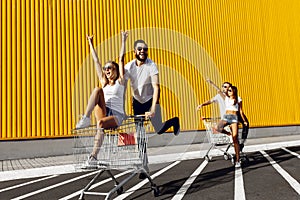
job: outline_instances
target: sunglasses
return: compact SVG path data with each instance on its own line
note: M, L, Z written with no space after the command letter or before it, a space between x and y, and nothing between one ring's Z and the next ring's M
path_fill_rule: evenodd
M230 86L221 86L224 88L228 88Z
M148 47L137 47L138 52L139 51L144 50L144 51L148 51Z
M109 70L113 69L113 67L111 66L104 66L103 69L104 71L108 69Z
M229 88L228 92L232 92L231 88L230 90Z

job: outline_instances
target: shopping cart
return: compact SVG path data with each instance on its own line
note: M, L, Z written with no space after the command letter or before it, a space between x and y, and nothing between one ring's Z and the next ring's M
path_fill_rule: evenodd
M87 169L91 169L82 166L86 166L86 160L92 151L94 142L95 134L99 133L103 134L103 141L98 156L98 160L96 166L99 171L95 176L81 192L79 199L83 199L85 195L97 195L106 196L106 199L110 199L113 193L117 192L118 196L123 193L123 185L132 179L136 174L143 173L148 179L155 197L159 196L159 190L147 172L147 156L146 151L148 138L146 133L149 129L149 122L142 116L137 116L135 117L131 117L125 120L122 125L117 128L108 130L98 129L95 127L91 127L72 131L74 135L74 150L73 150L76 162L75 163L75 168L80 169L84 168ZM108 193L92 192L88 191L90 188L104 172L107 172L115 183L115 185ZM113 169L121 171L129 170L129 176L120 182L117 181L111 171Z
M234 164L234 156L230 153L228 151L231 146L233 146L232 140L231 136L225 135L227 134L218 133L214 133L213 128L216 127L216 126L220 120L220 118L211 118L201 117L201 118L206 129L206 135L210 144L210 146L204 158L206 159L204 160L210 161L212 160L212 156L209 155L209 152L213 149L218 149L218 150L223 152L224 154L224 159L227 160L231 160L232 164ZM230 132L230 128L231 127L228 126L224 127L226 131ZM226 150L222 150L224 149L223 145L227 145Z

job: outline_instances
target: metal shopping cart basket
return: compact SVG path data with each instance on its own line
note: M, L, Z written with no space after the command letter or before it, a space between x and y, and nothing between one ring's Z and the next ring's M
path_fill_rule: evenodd
M206 129L206 135L210 144L210 146L205 156L205 160L210 161L212 160L212 156L209 156L209 152L213 149L218 149L218 150L223 152L224 154L224 159L227 160L231 159L232 164L234 164L234 159L233 155L228 152L229 149L232 145L233 147L231 135L229 136L225 134L219 133L215 133L213 132L213 128L217 125L220 120L220 118L209 118L203 117L201 118ZM225 145L227 145L226 150L222 150L225 148L221 148ZM228 130L229 132L230 130L230 128L228 126L224 128Z
M145 120L144 117L131 117L124 121L122 125L115 129L108 130L98 129L94 127L91 127L72 131L74 135L74 153L76 162L74 167L82 169L88 157L93 149L95 134L103 134L102 138L103 140L98 156L98 160L96 166L99 171L86 187L82 191L79 199L83 199L85 195L99 195L106 196L105 200L110 198L115 191L119 196L123 191L123 185L132 179L136 175L143 172L151 184L151 188L155 196L159 196L159 190L145 168L147 168L148 160L146 152L148 138L146 133L149 128L148 120ZM90 188L104 172L107 172L115 183L115 186L108 193L92 192L88 191ZM117 181L111 171L112 169L124 171L127 170L131 171L129 176L120 182Z

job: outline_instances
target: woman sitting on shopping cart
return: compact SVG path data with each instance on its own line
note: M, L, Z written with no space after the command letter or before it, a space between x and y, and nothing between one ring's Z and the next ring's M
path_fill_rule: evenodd
M120 126L125 117L124 106L124 93L125 89L124 70L124 62L125 46L126 40L128 36L128 32L122 32L122 43L120 53L119 61L119 65L113 61L107 61L102 70L101 65L98 57L93 45L93 36L87 36L93 60L94 60L97 73L100 83L101 87L96 87L93 91L89 99L85 114L77 124L76 129L86 128L90 126L90 116L93 110L95 111L95 115L97 122L97 128L112 128ZM87 165L95 165L97 162L97 155L103 140L103 134L100 132L98 132L95 137L93 151L88 158Z
M228 135L232 134L233 142L236 155L236 160L235 167L239 167L241 166L240 159L240 154L238 136L238 118L237 114L241 108L239 108L238 99L238 91L236 87L231 85L228 89L228 96L227 96L222 92L220 88L209 79L207 79L207 82L211 84L215 88L216 88L218 92L224 100L225 102L225 109L226 111L224 116L222 116L222 119L214 129L214 132L218 132L223 133ZM230 125L231 131L231 133L226 131L224 127L228 125Z

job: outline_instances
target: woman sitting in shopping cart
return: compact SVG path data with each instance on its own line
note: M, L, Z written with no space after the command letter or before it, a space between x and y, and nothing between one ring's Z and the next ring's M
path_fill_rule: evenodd
M79 122L77 123L76 128L77 129L85 128L90 126L90 116L93 110L97 121L97 128L112 128L120 126L125 117L124 106L124 93L125 89L124 70L124 62L125 46L126 40L128 36L128 32L122 32L122 43L120 53L119 62L119 66L115 61L110 61L106 62L102 70L101 65L98 57L93 45L93 36L87 36L92 57L95 63L97 73L101 86L94 89L89 99L87 107L85 113ZM97 162L97 155L103 140L103 134L100 132L98 132L95 137L93 150L89 157L87 161L87 165L95 165Z
M235 167L239 167L241 166L240 159L240 154L238 136L238 118L237 113L239 112L238 95L238 91L236 87L231 85L228 89L228 96L227 96L222 92L220 88L209 79L207 79L207 82L211 84L215 88L216 88L218 92L224 100L225 102L225 110L226 110L225 114L222 118L218 124L214 129L214 132L218 132L223 133L228 135L232 134L233 142L236 155L236 160ZM226 131L224 127L228 125L230 125L231 131L231 133Z

